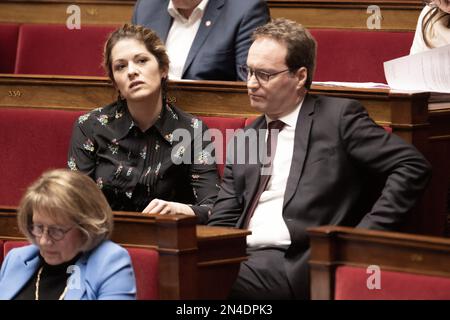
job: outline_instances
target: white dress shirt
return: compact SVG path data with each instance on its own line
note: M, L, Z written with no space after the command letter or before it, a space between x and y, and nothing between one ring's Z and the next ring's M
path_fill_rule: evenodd
M291 166L294 148L295 133L297 121L303 99L296 108L289 114L280 118L285 124L284 128L279 132L275 154L272 166L272 173L266 189L262 194L249 224L249 229L253 233L247 237L247 245L250 247L261 247L271 245L290 245L291 241L288 229L282 215L283 210L284 196ZM266 121L272 121L267 116Z
M169 78L175 80L182 78L183 70L191 47L200 25L208 0L202 0L189 17L187 20L174 6L172 1L169 2L168 8L168 12L173 18L173 22L168 34L166 41L166 47L170 61L169 74Z

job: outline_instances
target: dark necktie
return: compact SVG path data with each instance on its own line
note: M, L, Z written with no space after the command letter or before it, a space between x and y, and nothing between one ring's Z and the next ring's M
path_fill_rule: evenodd
M258 204L260 198L262 194L266 188L271 176L272 168L272 164L276 150L278 136L278 132L281 131L285 124L285 123L280 120L275 120L268 124L267 151L267 159L261 168L260 177L258 188L254 196L247 212L243 226L243 228L248 228L250 220L251 219ZM273 130L277 130L275 134L273 134Z

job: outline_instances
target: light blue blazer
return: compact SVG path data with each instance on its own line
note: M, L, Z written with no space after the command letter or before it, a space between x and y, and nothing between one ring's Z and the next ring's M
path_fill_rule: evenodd
M82 255L74 267L68 280L68 290L64 300L97 300L101 299L105 300L126 300L135 299L136 293L136 289L135 278L130 257L127 250L108 240L103 242L93 250ZM3 262L0 274L0 299L5 300L9 300L15 297L34 274L39 266L39 250L37 246L33 245L17 248L10 251Z

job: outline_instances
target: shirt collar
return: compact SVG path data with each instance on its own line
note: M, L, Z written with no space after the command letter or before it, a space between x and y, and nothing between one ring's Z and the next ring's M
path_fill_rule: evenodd
M182 15L179 12L175 7L172 0L169 1L168 9L167 9L170 16L176 20L177 20L183 23L187 23L188 22L196 19L197 17L200 18L203 16L205 10L209 0L202 0L193 11L189 19L187 19Z
M299 113L304 100L304 98L303 98L296 107L295 109L288 114L283 116L278 119L279 120L283 121L287 126L291 127L295 130L298 118ZM266 122L268 123L276 119L272 119L266 115Z

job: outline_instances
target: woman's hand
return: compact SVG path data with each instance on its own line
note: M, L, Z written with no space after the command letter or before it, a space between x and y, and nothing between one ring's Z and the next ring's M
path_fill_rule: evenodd
M153 199L143 211L143 213L169 214L176 214L195 215L195 214L191 207L185 204L174 202L165 201L160 199Z

